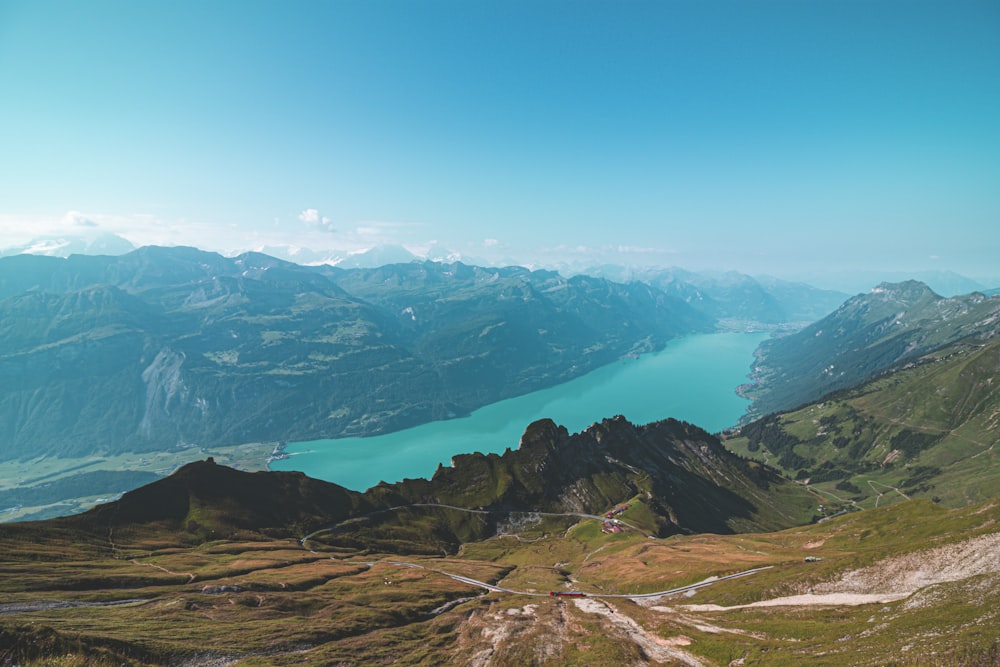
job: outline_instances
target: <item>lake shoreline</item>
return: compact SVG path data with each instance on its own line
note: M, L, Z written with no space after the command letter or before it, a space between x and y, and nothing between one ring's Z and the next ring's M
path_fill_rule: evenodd
M637 425L674 417L716 433L737 424L750 403L737 394L737 388L748 381L758 344L769 336L766 332L697 334L672 340L660 350L632 358L623 358L563 384L484 406L463 417L431 422L392 433L366 437L326 439L286 443L270 470L295 470L360 491L383 481L394 482L405 478L430 477L439 465L447 465L453 455L475 451L498 454L516 447L525 428L536 419L549 418L575 433L602 419L621 414Z

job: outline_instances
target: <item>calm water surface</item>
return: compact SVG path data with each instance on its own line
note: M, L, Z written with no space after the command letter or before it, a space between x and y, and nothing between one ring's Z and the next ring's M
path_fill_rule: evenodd
M334 439L287 443L288 459L272 462L272 470L300 470L312 477L327 480L355 490L363 490L383 480L389 482L416 477L431 477L439 463L448 465L453 454L473 452L502 453L507 448L515 449L527 424L548 417L575 433L604 418L622 414L633 423L641 424L671 417L695 424L713 433L735 424L744 413L747 401L734 394L737 386L747 381L754 350L767 334L708 334L691 336L674 341L659 353L623 360L557 386L483 407L467 417L431 423L377 437Z

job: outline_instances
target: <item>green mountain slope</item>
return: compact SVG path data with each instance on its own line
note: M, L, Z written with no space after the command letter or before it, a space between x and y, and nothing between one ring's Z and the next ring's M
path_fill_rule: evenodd
M988 340L1000 334L1000 299L978 293L946 299L937 295L921 283L910 281L896 284L883 283L869 293L852 297L834 312L795 334L766 341L759 347L754 372L754 384L745 389L746 396L753 400L752 413L758 415L790 409L817 399L831 391L851 387L897 364L966 338Z
M855 388L834 393L823 400L786 413L770 415L743 427L738 436L727 440L727 446L736 451L765 460L800 480L807 480L832 496L852 500L864 506L899 501L906 497L932 497L953 506L982 501L1000 490L1000 462L994 449L1000 437L1000 339L979 343L969 342L946 347L916 359L896 371Z

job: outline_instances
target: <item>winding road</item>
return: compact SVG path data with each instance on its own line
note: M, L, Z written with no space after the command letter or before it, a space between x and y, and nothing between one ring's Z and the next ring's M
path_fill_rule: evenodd
M464 508L445 504L429 503L414 503L406 505L394 506L347 519L330 526L316 530L300 539L300 543L305 547L305 542L317 535L335 531L344 525L360 521L372 516L414 507L425 507L449 509L474 514L486 515L495 514L517 514L556 517L569 517L593 519L603 522L611 520L604 516L582 513L557 513L540 511L495 509L487 510L480 510ZM614 521L619 525L624 526L650 539L660 539L655 536L646 534L637 527L616 517Z
M442 508L476 514L521 514L541 516L568 517L592 519L603 522L609 520L604 516L582 513L558 513L537 511L511 510L478 510L443 504L429 503L416 503L409 505L395 506L343 521L328 527L310 533L299 540L301 546L313 553L319 553L308 547L306 543L315 536L323 533L335 531L342 526L375 515L412 507L423 507ZM383 564L422 570L436 573L454 580L494 592L533 597L550 597L552 593L546 592L515 590L456 574L418 564L405 561L385 559L377 561L360 561L368 567ZM709 586L715 583L751 575L769 569L774 566L765 566L718 577L712 577L701 582L667 590L638 594L622 594L574 592L576 597L637 599L654 598L682 593ZM651 539L659 539L654 536L645 534L637 527L619 519L616 522ZM358 563L359 561L343 561Z
M578 597L601 598L619 598L632 599L655 598L682 593L706 587L719 582L751 575L771 568L774 566L765 566L720 577L713 577L697 583L667 590L638 594L617 594L574 592L574 596ZM499 586L441 570L403 561L385 560L375 562L417 569L421 569L448 577L454 580L495 592L534 597L551 597L551 593L532 591L520 591Z

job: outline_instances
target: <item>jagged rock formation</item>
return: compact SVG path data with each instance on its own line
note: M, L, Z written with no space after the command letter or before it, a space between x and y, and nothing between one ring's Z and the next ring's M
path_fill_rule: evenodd
M620 416L594 424L581 433L571 434L548 419L535 422L527 428L517 449L500 455L468 454L454 457L451 467L441 467L430 480L408 480L392 485L384 484L369 490L372 495L385 497L389 503L426 502L501 510L520 509L598 514L632 497L642 497L658 516L657 533L663 535L679 532L709 532L722 533L794 525L813 500L803 493L782 508L774 491L792 486L763 466L741 460L728 452L714 436L693 425L670 419L638 427Z
M599 515L622 503L638 499L648 511L648 531L658 536L699 532L727 533L788 527L808 519L815 498L760 464L745 461L726 451L715 437L692 425L672 419L637 427L623 418L615 416L574 435L547 419L528 426L517 449L498 455L467 454L455 457L452 467L441 467L430 480L412 479L393 484L381 484L361 494L293 472L245 473L209 462L190 463L171 476L125 494L121 499L64 521L116 526L169 525L187 541L230 536L249 531L272 535L301 536L313 530L363 517L364 522L352 524L353 540L398 539L453 550L466 541L488 537L496 530L496 520L469 524L468 515L447 511L444 506L487 512L500 521L512 512ZM411 521L388 508L422 508L423 519ZM427 529L421 534L410 529L415 522Z

